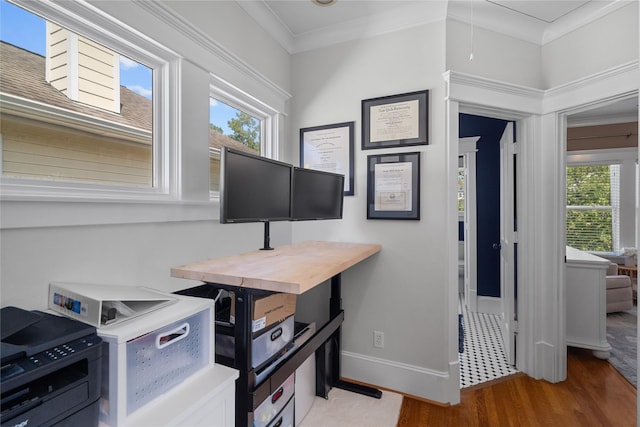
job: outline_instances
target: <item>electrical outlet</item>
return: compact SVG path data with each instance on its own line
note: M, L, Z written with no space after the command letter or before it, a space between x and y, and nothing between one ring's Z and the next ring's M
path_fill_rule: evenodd
M384 346L384 333L379 331L374 331L373 334L374 339L373 346L379 348L383 348Z

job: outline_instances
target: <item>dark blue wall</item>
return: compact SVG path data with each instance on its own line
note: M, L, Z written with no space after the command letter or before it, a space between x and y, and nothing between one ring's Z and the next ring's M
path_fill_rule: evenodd
M476 156L476 190L477 212L477 261L478 269L477 273L478 281L477 285L478 295L494 297L500 297L500 251L493 248L493 244L500 242L500 149L499 142L508 121L465 114L460 114L459 121L459 138L481 136L476 145L478 150Z

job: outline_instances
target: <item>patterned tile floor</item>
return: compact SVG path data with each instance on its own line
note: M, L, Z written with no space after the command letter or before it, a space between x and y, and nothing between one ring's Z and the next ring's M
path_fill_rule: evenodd
M461 303L460 311L463 315L464 341L464 351L460 354L460 389L475 385L518 372L515 368L507 364L500 331L499 316L491 314L471 312Z

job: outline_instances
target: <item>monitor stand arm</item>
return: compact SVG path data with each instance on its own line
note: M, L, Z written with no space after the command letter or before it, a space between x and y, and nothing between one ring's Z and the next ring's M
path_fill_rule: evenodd
M264 241L263 245L265 245L259 250L272 250L275 248L270 247L270 222L268 221L264 221Z

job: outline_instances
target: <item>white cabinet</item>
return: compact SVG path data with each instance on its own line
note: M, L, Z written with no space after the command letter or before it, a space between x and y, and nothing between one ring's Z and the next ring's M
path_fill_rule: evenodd
M136 427L155 427L159 426L168 427L176 426L185 427L233 427L235 423L235 382L238 377L238 371L222 365L215 364L205 368L187 379L169 392L157 398L127 418L125 426Z
M570 346L591 349L596 357L607 359L611 348L606 339L606 271L609 264L608 260L593 255L567 246L566 251L566 344Z

